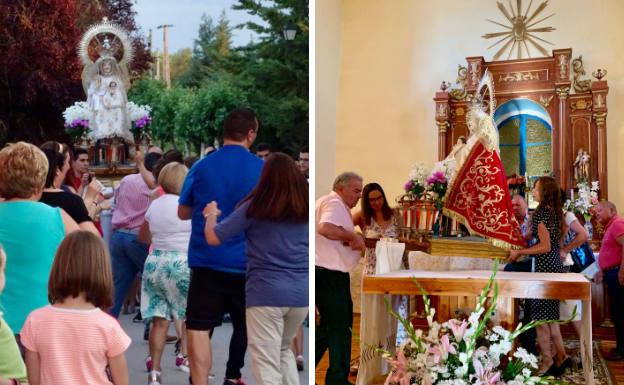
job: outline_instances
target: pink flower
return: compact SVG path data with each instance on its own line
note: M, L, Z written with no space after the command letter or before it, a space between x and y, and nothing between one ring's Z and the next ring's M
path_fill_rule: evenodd
M392 370L386 379L385 385L389 385L391 383L399 383L402 385L409 385L411 380L416 374L407 370L408 365L408 361L402 349L398 349L397 353L397 357L393 359L388 359L389 364L392 366Z
M480 360L476 359L472 361L475 370L475 374L470 377L477 380L473 383L476 385L495 385L499 383L501 375L500 370L492 374L492 367L488 365L488 367L484 368Z
M444 334L440 339L440 344L439 344L428 349L429 353L433 354L434 363L437 364L440 362L440 359L445 360L447 359L449 353L456 354L456 350L453 343L451 345L448 335Z
M442 183L442 184L447 182L447 180L444 174L440 171L436 171L427 179L427 183L430 184L436 183L437 182Z
M461 341L465 332L467 328L468 324L466 320L460 321L455 319L451 319L448 323L453 333L454 337L457 342Z

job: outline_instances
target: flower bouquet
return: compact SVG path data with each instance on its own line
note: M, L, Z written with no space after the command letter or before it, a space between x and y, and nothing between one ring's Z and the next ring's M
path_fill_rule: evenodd
M86 102L82 101L83 102L77 102L66 109L63 113L66 131L71 138L73 142L76 142L89 132L89 121L90 113Z
M132 128L131 130L133 134L138 141L146 135L149 136L148 131L148 127L151 122L151 107L147 105L138 105L131 101L127 102L127 110L128 118L132 124Z
M587 182L582 182L578 183L578 196L576 199L573 194L564 204L564 209L567 211L571 211L578 215L583 216L586 222L591 220L593 206L594 207L598 202L599 181L592 181L591 188Z
M536 357L522 348L514 349L514 340L522 333L536 326L548 323L560 323L569 321L532 321L526 325L519 324L512 332L498 326L491 327L489 320L494 310L498 293L498 286L494 281L498 265L495 261L492 275L478 298L476 308L466 320L452 319L441 324L433 320L435 309L431 308L428 296L422 287L415 281L416 285L420 287L424 301L427 322L429 327L429 331L416 330L411 323L392 310L392 306L387 301L388 311L401 322L409 336L397 349L395 355L383 349L377 349L392 367L384 385L525 385L543 385L559 382L552 377L542 377L536 374L538 366ZM494 291L488 308L486 302L489 291Z
M427 173L426 169L422 163L419 163L414 166L410 172L409 176L409 180L404 184L404 189L407 194L415 198L419 198L426 190L426 183Z

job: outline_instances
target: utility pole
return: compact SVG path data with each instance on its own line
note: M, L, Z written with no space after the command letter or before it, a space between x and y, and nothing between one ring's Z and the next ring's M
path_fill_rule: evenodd
M169 65L168 42L168 28L175 26L168 24L164 24L157 27L159 29L163 29L163 74L164 78L167 88L171 88L170 69Z
M152 45L153 39L152 30L150 27L148 37L148 51L153 60L154 58L155 60L154 55L152 49ZM154 66L158 63L154 63L154 59L152 63L150 66L150 76L153 80L155 77L156 70Z
M154 80L161 80L160 65L160 52L156 51L155 57L156 55L156 68Z

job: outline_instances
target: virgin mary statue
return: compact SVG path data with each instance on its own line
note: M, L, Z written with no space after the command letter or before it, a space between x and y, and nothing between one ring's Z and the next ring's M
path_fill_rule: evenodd
M79 54L85 66L82 75L83 86L87 95L87 103L90 114L89 124L91 138L96 140L114 138L121 138L127 143L134 143L134 139L130 130L131 126L127 111L127 91L129 84L127 65L132 55L132 47L124 30L114 24L105 20L91 27L84 35L80 44ZM90 54L95 50L98 54L99 58L93 62ZM117 60L118 55L121 59Z
M449 180L448 192L445 197L443 212L447 215L455 218L467 228L471 234L484 237L495 246L507 249L523 247L524 243L519 225L513 214L507 180L499 152L499 142L498 133L493 117L495 105L493 81L489 72L486 71L476 91L471 108L466 118L470 134L465 144L451 155L457 167ZM484 104L485 91L489 91L489 115Z

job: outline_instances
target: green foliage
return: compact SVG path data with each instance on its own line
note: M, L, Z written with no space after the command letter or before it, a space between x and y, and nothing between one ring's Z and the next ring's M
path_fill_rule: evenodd
M165 85L163 82L147 78L143 78L134 82L128 93L128 100L132 101L140 105L148 105L154 108L165 89Z
M273 147L286 152L294 153L308 144L308 129L309 123L308 100L309 93L308 82L309 60L308 56L309 38L308 0L278 0L266 3L249 0L239 0L234 9L243 10L262 19L264 23L249 22L244 25L260 35L260 40L245 47L246 65L239 80L248 84L250 92L250 103L261 119L263 129L260 131L258 140L270 143ZM283 29L290 20L297 25L297 33L294 41L288 41L283 38Z
M244 92L227 81L222 81L213 84L209 87L203 88L198 91L194 105L191 121L192 121L190 130L196 138L204 138L200 142L211 143L216 139L222 139L222 132L223 122L227 114L234 108L247 105L247 99Z
M188 71L191 65L192 58L193 52L191 48L184 48L171 55L170 56L170 74L172 83L177 84L179 77Z
M238 56L231 50L232 30L224 12L223 11L216 26L211 17L204 14L199 28L197 40L195 38L193 53L188 70L179 76L178 84L185 87L198 87L208 85L211 81L215 81L230 76L230 63Z
M295 154L308 143L308 0L283 0L272 2L270 6L240 0L233 9L244 10L261 18L265 23L247 23L246 26L260 35L260 40L239 48L231 47L232 29L223 11L217 23L209 16L203 15L193 50L183 50L171 56L174 89L166 90L163 82L147 79L135 81L128 98L138 104L146 104L152 107L152 119L151 129L153 138L162 143L173 143L198 153L202 143L209 144L222 139L223 120L229 111L240 106L248 106L258 114L261 125L257 141L268 143L273 149ZM283 28L290 19L297 23L298 32L294 41L285 41L282 35Z
M174 143L175 121L178 105L188 92L187 90L180 88L174 88L162 91L160 96L155 105L152 105L152 117L153 117L151 130L154 139L161 142Z

